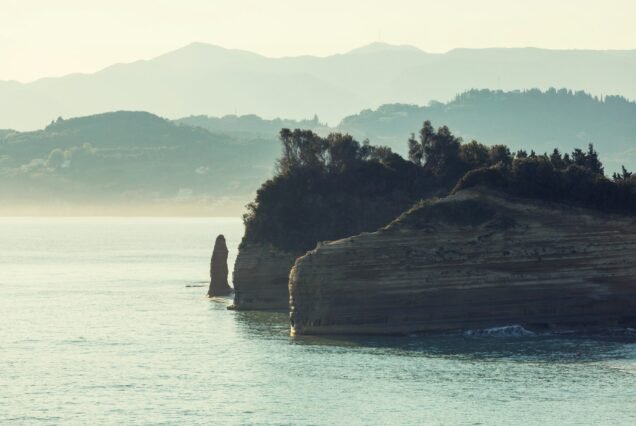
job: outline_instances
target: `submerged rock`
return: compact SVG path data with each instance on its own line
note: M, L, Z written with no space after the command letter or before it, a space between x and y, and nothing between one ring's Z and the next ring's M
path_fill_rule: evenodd
M228 267L227 263L228 255L228 251L225 239L223 235L219 235L216 239L210 265L210 277L211 279L208 294L209 297L224 296L231 294L232 290L228 283Z
M509 198L497 193L476 189L463 191L435 202L425 203L412 209L381 230L323 244L297 260L289 276L291 334L393 334L491 328L517 324L530 330L569 329L612 326L634 326L636 322L636 224L633 217L612 215L561 205Z
M246 310L287 310L289 305L289 294L288 290L289 272L299 254L287 252L267 245L259 244L250 244L240 248L234 268L233 281L235 290L234 303L229 309Z

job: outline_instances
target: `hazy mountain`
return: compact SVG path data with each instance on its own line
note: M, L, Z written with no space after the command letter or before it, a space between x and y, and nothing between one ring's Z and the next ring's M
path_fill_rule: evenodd
M282 58L268 58L254 53L195 43L150 60L112 66L93 74L76 74L58 78L46 78L30 83L0 82L0 128L37 129L59 116L78 116L116 110L148 110L169 118L201 114L218 116L249 112L265 117L307 118L315 114L333 125L345 116L386 103L408 103L425 104L432 100L448 101L456 94L472 88L497 88L507 90L530 88L566 87L585 90L596 95L616 93L632 99L636 98L636 51L564 51L533 49L457 49L444 54L430 54L410 46L394 46L377 43L342 54L325 57L306 56Z
M386 104L375 110L365 110L358 114L347 117L340 123L338 130L351 133L359 139L368 138L376 144L390 146L398 152L405 153L409 135L421 128L423 120L431 120L434 126L448 125L453 131L467 140L474 139L486 144L504 144L513 149L533 149L538 153L549 152L556 146L563 152L569 152L576 147L585 148L592 142L605 161L607 171L619 170L621 163L636 171L636 103L619 96L606 96L601 99L582 92L552 89L544 92L537 90L507 92L484 90L473 90L460 94L448 103L433 102L428 106L397 104Z
M98 115L56 121L42 130L31 132L0 131L0 196L3 201L3 210L11 207L18 213L27 211L59 213L92 206L92 212L116 212L120 209L134 214L152 206L151 215L170 214L175 211L190 214L238 214L261 182L270 176L274 161L280 150L275 138L238 139L234 136L213 134L202 128L176 124L152 114L141 112L114 112Z

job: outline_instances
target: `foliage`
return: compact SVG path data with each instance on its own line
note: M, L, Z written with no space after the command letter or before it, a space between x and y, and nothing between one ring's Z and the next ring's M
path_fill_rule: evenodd
M339 239L356 233L375 230L397 216L425 193L433 188L434 179L426 179L427 172L422 168L405 160L387 148L372 146L366 141L361 144L348 135L332 134L325 138L319 136L310 131L283 129L280 134L282 154L277 163L277 173L274 178L264 183L257 193L255 201L247 206L249 211L244 215L245 233L243 244L266 242L282 249L300 252L313 248L318 241Z
M562 155L556 148L551 154L511 156L504 162L471 170L459 181L454 191L477 186L485 186L501 190L513 195L561 202L594 209L632 214L636 211L636 179L623 167L622 174L616 174L609 180L603 173L603 166L593 146L589 144L587 152L576 148L571 155Z
M604 176L604 167L593 145L589 145L587 150L576 149L570 154L563 154L556 148L549 155L521 150L513 154L507 146L499 144L488 147L476 141L464 143L445 126L434 129L430 121L425 121L416 140L415 133L408 140L408 161L384 147L374 147L366 141L361 144L350 136L337 133L324 138L308 130L280 130L282 154L277 163L277 174L259 189L244 218L246 229L242 244L265 243L288 251L301 252L311 249L320 241L337 239L380 228L388 223L418 200L476 186L485 186L519 196L562 202L609 211L633 212L636 207L636 178L624 168L621 174L615 174L612 180Z

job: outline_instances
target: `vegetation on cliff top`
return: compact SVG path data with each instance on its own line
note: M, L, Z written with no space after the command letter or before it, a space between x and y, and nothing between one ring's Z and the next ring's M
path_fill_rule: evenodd
M587 151L576 149L570 154L561 154L556 148L549 154L536 155L533 151L529 155L524 151L519 151L513 155L509 155L494 165L484 165L469 171L459 181L454 191L476 186L484 186L496 189L513 195L551 201L556 201L609 212L617 212L633 214L636 209L636 177L623 167L621 173L614 173L611 179L605 176L603 166L593 145L589 145Z
M267 243L284 250L302 252L313 248L318 241L339 239L356 233L375 230L402 212L429 189L430 179L424 179L424 169L383 147L374 147L365 142L361 144L348 135L336 134L323 138L310 131L282 129L280 136L283 148L283 153L277 164L277 172L274 178L264 183L257 193L255 201L248 205L248 212L244 217L246 229L243 244L258 243Z
M570 154L562 154L555 148L549 155L521 150L514 153L505 145L486 146L475 141L465 143L445 126L436 129L426 120L417 137L413 133L408 141L408 160L392 152L390 148L373 146L366 142L360 143L348 135L336 133L323 138L308 130L281 130L282 156L278 159L276 176L262 185L244 217L246 229L242 244L265 243L284 250L300 252L313 248L318 241L333 240L381 228L417 201L434 195L443 196L450 192L475 186L486 186L514 195L562 202L608 211L633 212L636 207L636 177L624 168L620 174L615 173L611 179L605 176L603 165L591 143L586 150L576 149Z

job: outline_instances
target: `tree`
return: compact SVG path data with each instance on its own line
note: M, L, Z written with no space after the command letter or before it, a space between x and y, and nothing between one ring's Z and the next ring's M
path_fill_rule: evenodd
M424 154L426 161L425 166L436 175L444 175L453 172L458 163L461 140L457 138L452 134L447 126L439 127L436 133L432 130L430 122L426 121L420 133L420 138Z
M489 162L489 153L488 149L485 145L481 144L474 140L473 139L470 143L466 144L462 144L460 147L460 159L465 163L471 168L481 167L487 165Z
M345 135L338 133L334 134L330 134L327 139L327 143L328 165L331 170L336 171L343 171L353 165L359 159L360 149L360 144L349 135Z
M584 152L579 148L575 148L573 151L571 156L573 164L577 165L581 167L585 167L586 163L586 156Z
M504 165L510 165L512 162L512 156L508 147L504 145L493 145L489 151L489 158L490 164L495 165L501 163Z
M280 130L279 138L282 145L282 153L281 157L277 162L277 170L279 174L285 174L296 168L302 167L312 169L317 169L325 165L325 158L327 141L309 130L304 130L296 129L293 131L286 128Z
M596 174L603 175L604 173L604 169L597 152L594 150L594 146L590 143L588 146L588 150L585 156L585 166L592 172Z
M587 153L577 147L572 153L572 160L573 164L581 167L595 174L602 175L604 174L604 169L597 152L594 149L593 144L590 144L589 143Z
M415 136L412 132L408 142L408 156L409 160L415 164L420 165L422 164L422 159L424 154L422 145L416 138L415 140Z
M616 173L613 174L613 180L616 182L623 182L627 181L631 178L633 173L628 171L627 170L623 164L621 167L622 170L620 174Z
M560 170L564 169L567 165L565 161L564 161L560 152L557 148L554 148L553 152L551 153L549 158L551 163L555 169Z
M423 153L429 148L433 141L435 135L435 131L430 121L426 120L423 125L419 133L420 141L422 147Z

